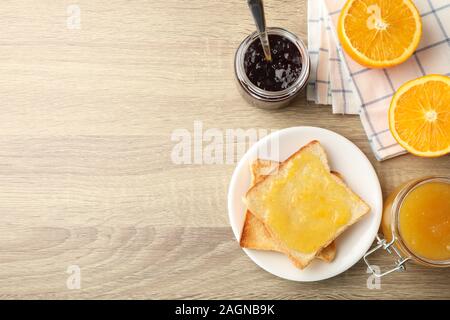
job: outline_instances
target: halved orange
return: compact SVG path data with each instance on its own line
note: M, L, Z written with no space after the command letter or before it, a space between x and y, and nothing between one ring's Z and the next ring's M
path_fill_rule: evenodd
M343 48L350 57L360 64L372 68L383 68L397 65L405 61L413 54L419 43L422 32L422 25L420 16L418 11L411 0L348 0L340 14L337 30L339 39Z
M450 153L450 77L442 75L427 75L403 84L397 91L393 97L389 111L389 124L391 132L400 145L410 152L416 155L426 157L435 157L444 155Z

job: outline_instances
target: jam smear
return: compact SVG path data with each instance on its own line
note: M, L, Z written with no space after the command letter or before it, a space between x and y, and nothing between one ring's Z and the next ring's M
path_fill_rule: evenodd
M261 43L258 38L250 44L244 56L244 68L247 76L252 83L261 89L268 91L281 91L289 87L299 78L302 68L301 55L296 45L286 38L279 35L269 35L269 41L271 49L272 61L266 61L264 53Z

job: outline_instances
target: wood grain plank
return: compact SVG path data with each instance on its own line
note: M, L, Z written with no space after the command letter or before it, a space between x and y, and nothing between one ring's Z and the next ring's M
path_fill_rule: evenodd
M0 141L0 209L3 213L3 223L18 223L44 226L50 222L63 226L67 223L83 223L87 225L126 223L137 225L143 224L178 226L228 226L226 199L228 183L235 165L177 165L171 162L170 154L175 143L170 141L170 137L153 136L61 137L45 137L1 136ZM433 159L419 159L409 155L381 163L372 159L386 192L391 191L393 187L420 174L447 174L450 168L449 158ZM365 145L362 149L370 154L365 137L353 140L358 144ZM402 168L406 162L408 167Z
M381 289L368 289L366 284L368 276L365 266L361 261L347 272L335 278L316 283L295 283L276 278L256 266L239 248L228 227L211 228L207 227L192 228L176 227L88 227L72 225L68 228L51 228L29 227L20 234L2 227L0 252L2 259L0 274L8 273L8 277L0 277L1 298L126 298L183 298L195 299L206 298L247 298L251 299L268 298L282 299L353 298L399 298L404 299L417 297L419 291L422 298L450 298L448 273L444 270L434 270L412 265L407 272L382 279ZM65 271L69 265L78 265L81 269L81 290L67 290L66 285L67 275ZM388 263L389 258L375 257L374 263Z
M237 0L224 3L195 0L186 5L183 1L136 1L133 6L124 1L76 1L81 10L81 30L69 30L66 26L66 9L69 1L57 4L50 0L43 0L38 3L30 2L23 6L19 0L2 6L3 22L2 46L0 50L0 94L3 98L3 116L0 120L3 134L146 134L179 127L198 119L214 117L224 111L231 113L249 109L237 95L232 66L235 49L241 40L254 28L245 3ZM306 8L303 3L288 1L267 1L270 24L288 28L304 37ZM286 20L294 11L297 18ZM182 110L183 117L176 116Z

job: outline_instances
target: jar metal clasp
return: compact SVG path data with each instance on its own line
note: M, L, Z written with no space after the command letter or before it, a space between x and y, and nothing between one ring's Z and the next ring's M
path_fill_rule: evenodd
M377 238L377 245L366 253L363 258L367 266L374 276L379 278L396 271L406 271L405 263L410 260L410 257L404 258L396 247L393 245L395 241L395 237L393 234L391 242L389 242L377 235L376 240ZM369 256L379 249L383 249L391 255L395 254L397 256L395 262L394 267L387 271L383 272L375 270L375 266L370 264L368 260L368 256Z

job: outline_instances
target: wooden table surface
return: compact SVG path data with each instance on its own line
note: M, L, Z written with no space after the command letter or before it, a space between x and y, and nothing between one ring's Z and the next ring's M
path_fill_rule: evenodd
M256 109L246 104L236 90L233 71L233 55L241 40L254 29L245 1L168 0L136 1L114 0L31 0L25 1L13 0L0 3L0 93L2 109L0 120L0 298L75 298L236 298L316 299L321 298L450 298L450 270L433 270L412 265L406 271L381 280L381 289L368 289L365 265L361 261L339 277L316 283L296 283L279 279L256 266L243 252L234 238L228 221L226 204L227 188L235 164L176 165L170 158L175 143L170 137L176 129L186 129L192 134L195 121L201 121L204 129L275 129L303 125L324 127L346 136L363 150L376 169L385 195L403 181L429 174L450 174L450 157L429 160L406 155L379 164L374 158L358 117L331 114L330 108L307 103L304 95L288 108L271 112ZM266 0L268 25L287 28L306 40L306 0ZM67 285L75 274L69 274L71 266L79 266L81 274L80 288ZM380 264L389 262L379 255L374 260ZM76 17L78 11L80 15L79 26Z

